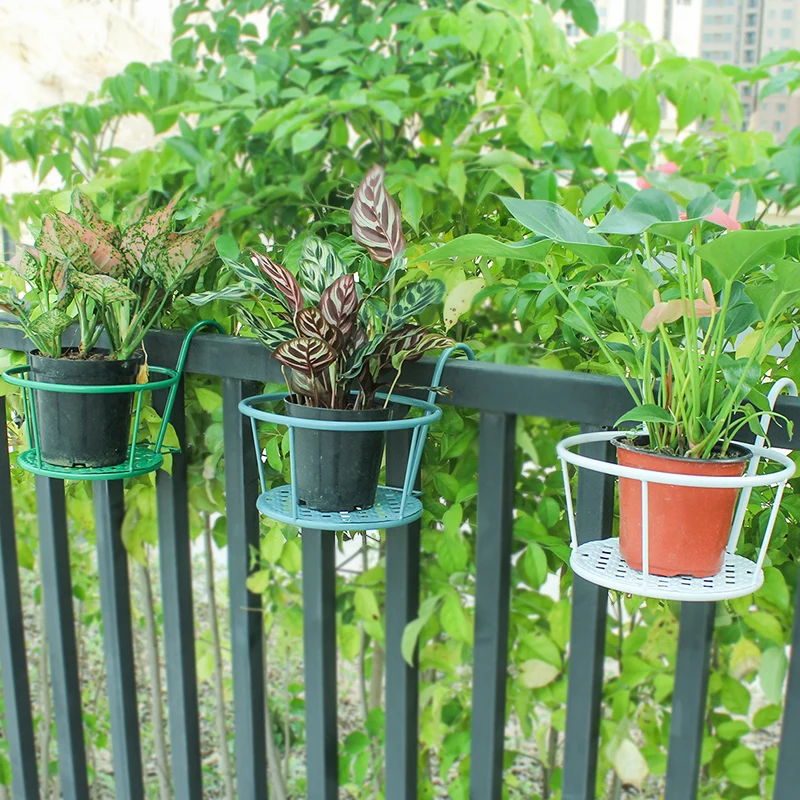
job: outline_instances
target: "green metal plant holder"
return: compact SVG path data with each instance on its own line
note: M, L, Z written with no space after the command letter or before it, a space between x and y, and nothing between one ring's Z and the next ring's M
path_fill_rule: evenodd
M256 506L262 514L272 519L305 528L334 531L342 530L353 531L391 528L407 524L419 518L423 508L419 493L413 489L419 469L427 432L430 425L441 417L442 411L435 403L436 394L447 359L455 352L463 352L471 360L475 359L472 349L462 343L443 351L439 358L426 401L392 394L391 402L422 410L421 416L407 418L365 422L314 420L288 416L259 408L263 405L285 399L289 394L284 392L266 394L248 398L240 402L239 409L245 415L250 417L258 463L261 492ZM413 433L406 470L402 487L378 486L375 504L368 508L344 512L331 512L314 510L300 503L296 488L296 466L294 456L294 428L322 430L355 431L413 429ZM267 489L262 449L259 442L257 424L259 420L287 427L289 432L291 484ZM385 399L386 394L378 394L378 398Z
M222 326L214 320L205 320L197 323L186 333L175 369L153 366L148 367L149 376L158 378L141 384L125 385L70 385L38 382L25 377L32 367L26 365L9 369L1 374L6 383L21 387L28 437L32 447L18 455L17 465L34 474L65 480L118 480L146 474L158 469L163 465L165 455L180 451L163 444L177 393L178 386L193 336L199 329L211 327L224 334ZM136 397L131 439L126 460L117 465L106 467L69 467L50 464L41 457L39 425L32 393L37 391L45 391L76 394L105 394L134 393ZM155 443L136 442L145 391L169 390L160 427Z

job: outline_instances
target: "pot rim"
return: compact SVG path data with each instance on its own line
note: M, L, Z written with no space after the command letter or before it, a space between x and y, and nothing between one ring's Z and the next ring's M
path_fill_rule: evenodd
M144 360L144 351L140 349L134 352L130 359L121 359L103 358L97 359L85 358L81 359L65 358L63 354L67 352L79 350L75 347L63 347L61 356L55 358L41 353L38 349L33 349L28 351L27 355L52 362L87 363L111 363L126 364L132 362L140 362ZM106 348L93 348L89 354L109 354L110 350Z
M390 402L389 406L385 408L381 407L365 409L334 409L325 407L309 406L289 401L288 395L284 400L284 404L288 407L287 412L297 409L307 410L320 413L321 415L338 414L373 416L378 419L389 419L397 408Z
M752 452L732 442L729 449L735 448L741 455L732 457L700 459L661 453L631 444L627 441L628 433L622 431L618 436L610 440L611 444L617 448L651 456L656 458L683 463L698 464L719 465L743 463L749 461L753 456ZM645 438L644 434L639 434L637 438Z

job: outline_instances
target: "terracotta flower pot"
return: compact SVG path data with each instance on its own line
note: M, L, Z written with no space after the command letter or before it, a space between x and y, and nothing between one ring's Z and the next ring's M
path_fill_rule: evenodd
M722 566L739 489L703 488L649 483L649 573L663 576L687 575L700 578L716 575ZM674 457L651 452L627 440L614 440L617 451L618 463L623 466L668 473L722 477L740 477L744 472L751 454L742 448L730 448L730 457L704 460ZM629 478L619 478L620 511L620 550L627 563L636 570L642 570L642 512L641 481Z

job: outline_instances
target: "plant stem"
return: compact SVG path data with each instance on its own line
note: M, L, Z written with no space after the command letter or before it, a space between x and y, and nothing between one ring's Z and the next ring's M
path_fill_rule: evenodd
M547 260L544 265L548 275L557 292L568 306L576 315L585 327L587 333L596 343L609 363L623 383L636 404L640 405L640 399L630 382L625 372L619 365L603 339L596 331L593 324L587 321L559 284L556 276L553 271L551 262Z
M145 623L145 637L150 689L150 701L153 732L160 800L168 800L172 798L163 711L163 697L161 679L161 670L156 619L151 578L147 561L147 555L145 551L145 564L137 564L142 589Z
M284 704L283 722L284 726L283 730L284 746L283 777L285 785L288 785L291 747L290 692L289 690L292 672L291 669L291 658L289 650L287 646L284 674L283 694Z
M548 743L546 759L542 766L543 770L542 781L542 800L550 800L551 796L551 778L555 768L558 743L558 731L552 724L552 719L551 724L548 734Z
M274 734L274 718L270 707L268 691L265 691L265 706L267 758L270 779L269 796L272 800L287 800L287 791L281 769L281 757L276 744ZM268 646L267 636L263 635L262 642L262 648L265 655L264 660L264 667L265 687L269 686L268 664L267 660Z
M206 512L202 512L205 553L207 590L214 665L215 717L223 777L225 785L225 795L228 800L234 800L235 792L228 743L225 716L224 684L222 656L215 589L213 554L213 545L210 521L210 515Z

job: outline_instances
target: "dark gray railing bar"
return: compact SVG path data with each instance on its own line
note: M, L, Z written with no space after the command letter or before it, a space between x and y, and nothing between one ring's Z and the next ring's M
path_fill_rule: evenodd
M453 360L445 368L441 383L453 391L451 396L438 398L440 403L475 409L572 421L608 427L633 406L631 398L619 379L613 377L524 366ZM260 342L254 339L199 333L193 341L186 364L187 372L252 381L284 381L279 367ZM794 423L794 436L790 440L781 419L776 419L771 429L772 446L800 449L800 399L782 396L775 409ZM154 331L145 339L152 363L173 366L185 333L176 331ZM404 381L416 385L430 385L436 359L425 358L403 368ZM29 346L17 329L0 329L0 347L25 351ZM13 318L0 313L0 321ZM65 344L73 341L66 335Z
M66 800L88 800L89 794L76 643L64 487L63 481L37 476L35 480L39 526L41 574L46 630L48 640L62 793Z
M472 699L470 797L488 800L500 800L502 795L510 594L510 583L514 496L517 475L515 454L516 416L491 412L482 412L480 422L476 555L476 589L473 687Z
M800 786L800 719L800 592L798 592L796 601L792 635L792 656L789 667L777 768L773 800L795 800Z
M202 796L201 758L192 596L192 577L188 509L187 459L183 452L172 455L172 475L160 469L156 478L159 533L159 552L162 594L164 640L174 795L177 800L194 800ZM171 422L181 443L185 443L184 385L181 379L171 417ZM157 410L162 413L165 397L162 391L156 399Z
M386 707L385 750L385 782L386 800L416 800L418 787L418 718L419 678L417 665L412 667L404 660L401 647L403 634L407 624L415 619L418 613L420 585L420 521L389 530L386 537ZM387 485L403 486L411 438L411 430L391 432L387 437Z
M693 800L697 797L710 665L710 654L716 603L683 602L681 606L676 672L673 693L665 795L665 800Z
M124 516L124 493L122 481L97 482L94 487L97 550L108 695L111 719L115 796L119 800L140 800L144 795L131 615L128 558L121 536Z
M17 546L14 522L7 431L5 398L0 395L0 419L2 426L0 433L0 659L7 739L11 766L13 795L16 800L39 800L39 791L35 743L32 720L29 681L26 659L25 633L21 602Z
M336 594L335 551L336 533L314 529L302 529L302 567L304 642L307 796L311 800L338 800L337 683Z
M600 711L602 690L607 608L607 590L586 581L576 575L573 586L565 745L562 800L590 800L594 799L598 756ZM611 536L614 510L614 481L611 475L579 470L576 519L579 543ZM611 446L606 441L582 446L581 453L590 457L609 460L613 458ZM582 424L581 433L594 429Z
M243 398L259 393L259 386L231 379L223 379L223 399L228 563L234 695L234 720L237 785L237 797L243 800L267 800L266 728L264 664L264 624L261 612L262 598L247 589L247 579L250 572L251 549L259 546L259 517L256 504L259 492L257 462L249 420L240 413L238 405Z

